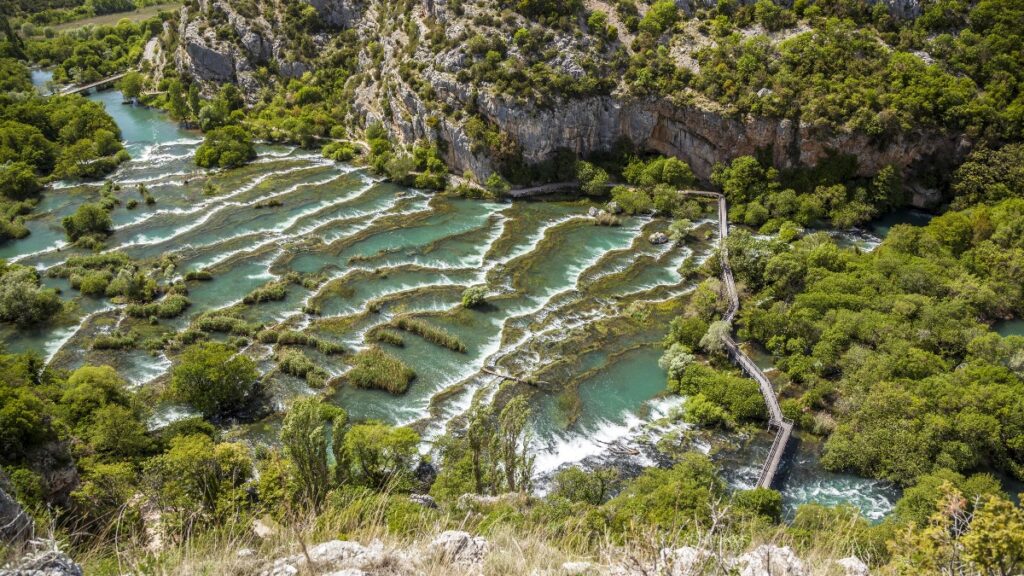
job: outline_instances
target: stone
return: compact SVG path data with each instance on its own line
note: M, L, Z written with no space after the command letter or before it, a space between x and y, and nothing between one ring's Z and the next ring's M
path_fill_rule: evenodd
M353 568L341 569L343 570L328 573L326 576L373 576L367 572L360 569Z
M842 567L844 576L869 576L870 572L869 568L866 563L854 556L850 556L836 561L836 564Z
M648 239L651 244L659 245L669 242L669 237L665 233L661 232L656 232L651 234Z
M426 508L435 509L439 507L436 502L431 496L423 494L410 494L409 499L412 502L420 505Z
M488 543L484 538L472 536L466 532L458 531L446 531L435 538L427 547L428 552L440 557L444 562L456 565L467 566L481 565L488 550Z
M756 93L759 98L763 98L772 94L774 92L770 89L766 87L762 88Z
M34 529L34 522L12 495L13 490L5 473L0 468L0 541L7 543L21 542L32 537Z
M31 552L0 570L0 574L7 576L83 576L83 569L69 557L58 549L56 540L33 540L30 544Z
M309 559L315 564L319 566L334 566L346 561L349 561L366 555L370 550L360 544L355 542L336 540L332 540L327 542L315 545L308 549Z
M594 566L590 562L582 561L576 562L566 562L562 564L561 569L567 576L579 576L596 573Z
M615 201L610 201L607 205L607 210L611 213L616 215L622 213L623 210L619 204Z
M735 571L738 576L805 576L807 573L802 562L789 547L779 547L771 545L761 545L753 550L733 559L729 563L731 570Z
M241 548L236 553L236 557L242 559L251 558L256 554L253 550L249 548Z
M591 206L588 210L588 216L594 218L598 216L599 212L598 208Z
M663 549L660 554L661 564L665 567L667 576L696 576L705 572L712 560L712 555L706 550L687 546L676 549Z

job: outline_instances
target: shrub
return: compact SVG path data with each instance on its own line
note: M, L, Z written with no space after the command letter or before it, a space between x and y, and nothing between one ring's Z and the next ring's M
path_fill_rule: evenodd
M288 282L287 280L275 280L261 287L257 288L244 297L243 302L246 304L254 304L262 302L275 301L280 301L286 299Z
M115 333L95 337L92 344L93 350L122 350L134 348L137 341L137 335L133 332L121 333L123 332L113 332Z
M627 214L637 214L650 212L654 210L654 204L649 194L642 189L622 186L616 186L611 190L612 198Z
M420 336L429 342L433 343L457 352L466 352L466 346L458 337L442 329L431 325L423 320L407 317L401 317L396 319L392 322L392 326L401 330L404 330Z
M140 318L156 317L159 318L174 318L181 314L191 303L187 297L179 294L172 294L167 296L158 302L147 304L132 304L127 307L126 311L129 316Z
M41 286L38 273L34 269L16 265L5 266L0 262L0 321L9 322L23 327L38 324L49 319L62 309L63 305L55 290Z
M305 379L310 386L317 388L323 387L329 376L326 370L316 365L312 360L299 350L291 349L281 350L277 355L278 365L282 372L294 376Z
M206 135L204 142L195 152L195 161L198 166L208 168L231 168L243 165L256 158L257 154L250 135L247 131L237 126L226 126L210 130Z
M353 367L346 375L349 381L356 387L378 389L385 390L394 394L404 393L416 375L412 369L396 358L375 347L371 347L356 354L353 358Z
M42 186L35 174L33 168L25 162L18 161L0 165L0 194L9 199L18 200L34 197L42 190Z
M96 236L105 237L111 233L113 224L107 211L98 204L87 203L78 207L74 214L66 217L61 221L67 236L72 242L87 236Z
M216 419L236 414L255 399L261 393L255 361L238 353L228 345L216 341L190 345L182 354L179 361L172 370L171 391L174 396L196 408L207 418Z
M353 159L356 155L356 150L354 146L348 143L342 142L331 142L323 147L322 152L324 157L337 161L348 161Z
M389 486L403 486L411 476L412 465L417 455L417 450L420 440L419 434L407 427L391 427L379 422L370 422L352 426L344 435L344 450L351 477L356 482L380 489Z
M463 308L474 308L486 302L486 298L487 290L486 286L472 286L465 289L462 294L461 300Z

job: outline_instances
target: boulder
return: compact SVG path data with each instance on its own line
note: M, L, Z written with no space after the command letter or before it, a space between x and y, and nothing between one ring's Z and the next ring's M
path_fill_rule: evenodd
M657 232L650 235L648 239L651 244L659 245L669 242L669 237L665 233L661 232Z
M592 218L596 218L599 214L599 210L595 207L591 206L588 210L588 216Z
M58 549L56 541L48 540L37 540L32 542L30 547L32 551L16 561L0 570L0 574L7 576L83 576L83 569L69 557Z
M439 507L436 502L431 496L423 494L410 494L409 499L412 502L420 505L426 508L435 509Z
M688 546L676 549L663 549L660 554L661 563L665 568L665 575L670 576L696 576L704 573L706 569L711 567L712 555L706 550Z
M594 565L589 562L583 561L579 561L577 562L566 562L562 564L561 569L566 576L583 576L597 573L597 570Z
M446 531L435 538L427 547L428 552L437 556L447 563L464 566L471 566L481 564L488 550L488 543L484 538L472 536L466 532L458 531Z
M836 561L836 564L842 567L844 576L869 576L870 572L869 568L865 562L854 556L850 556Z
M607 205L607 209L610 213L615 214L619 214L623 211L620 205L615 201L610 201Z
M733 559L729 562L731 570L735 571L738 576L805 576L807 573L802 562L788 546L780 547L769 545L762 545L753 550Z

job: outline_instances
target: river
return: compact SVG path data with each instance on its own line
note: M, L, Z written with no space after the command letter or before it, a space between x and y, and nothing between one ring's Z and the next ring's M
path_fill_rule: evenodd
M366 332L400 314L410 314L459 336L466 345L466 353L451 352L407 333L404 348L381 344L416 370L418 376L404 396L343 386L331 397L356 419L373 418L417 427L429 441L444 432L446 423L466 410L476 393L488 398L499 389L495 378L479 371L486 364L514 374L533 374L545 383L532 397L538 474L541 482L559 467L574 462L639 467L665 463L654 446L687 430L669 417L686 400L664 395L665 373L656 365L667 324L684 306L691 286L677 271L686 258L707 258L714 246L694 240L681 247L653 246L645 238L668 224L661 220L626 218L620 227L596 227L586 215L589 204L575 201L482 202L435 195L382 182L358 167L324 160L317 153L289 147L260 145L256 163L226 172L200 172L190 159L202 136L179 128L158 111L121 104L120 94L108 90L87 97L104 105L120 127L131 159L112 176L123 204L111 213L116 228L106 247L144 260L170 254L179 258L175 274L198 268L211 270L214 280L189 285L192 306L179 319L163 320L153 330L179 330L200 313L237 304L250 291L291 271L323 274L330 280L314 290L292 285L285 300L243 307L242 317L253 322L287 325L357 349L366 345ZM45 279L79 304L73 319L37 331L3 331L2 338L9 352L37 351L58 367L71 368L88 363L111 364L136 387L163 380L172 362L162 353L93 351L89 340L121 324L121 311L106 300L80 296L61 279ZM779 479L787 511L804 502L851 503L876 520L890 511L897 492L884 483L826 472L817 465L818 445L801 442ZM99 195L99 183L61 182L49 189L28 224L30 237L0 245L0 257L45 270L82 251L65 246L60 219ZM719 457L733 486L752 487L771 439L764 434ZM304 381L274 371L268 382L276 405L312 391ZM488 305L465 311L458 305L463 287L480 283L489 287ZM346 371L345 357L313 355L315 361L336 376ZM256 343L245 350L268 372L273 368L270 348ZM189 414L184 406L157 406L154 425ZM274 419L246 429L249 438L274 437ZM126 209L128 199L141 200L137 186L143 183L158 202ZM279 199L281 206L257 209L257 201ZM613 456L608 444L626 447L627 456ZM315 303L321 315L309 317L301 309ZM712 451L704 440L693 439L691 448ZM40 86L47 78L39 71L32 76ZM711 231L713 217L700 224ZM218 193L203 194L209 183Z

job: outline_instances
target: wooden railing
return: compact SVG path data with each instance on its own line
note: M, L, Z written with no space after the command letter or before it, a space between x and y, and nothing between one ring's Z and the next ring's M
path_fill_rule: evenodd
M737 365L749 376L757 381L767 407L769 429L776 429L776 434L768 455L762 467L757 484L758 488L770 488L785 452L793 427L793 422L784 417L771 382L751 358L744 353L730 335L726 334L722 337L730 356ZM728 257L727 239L728 237L727 202L723 194L704 191L683 191L683 194L713 198L717 200L719 217L719 232L722 278L728 300L728 307L722 319L731 324L739 310L739 298Z

